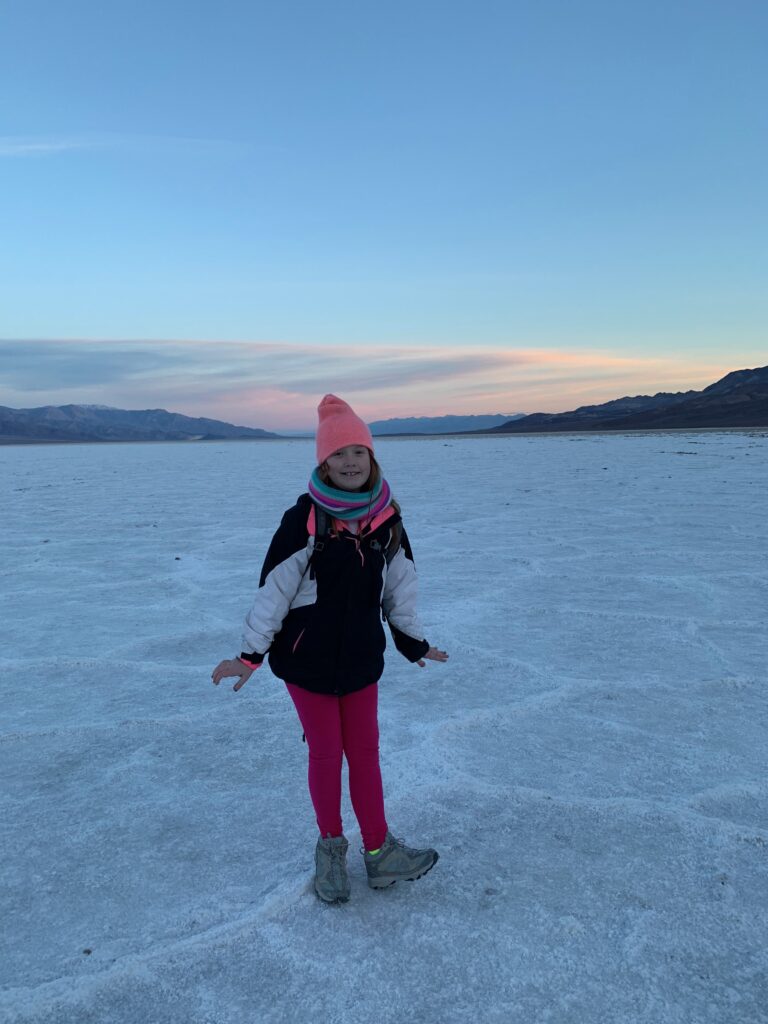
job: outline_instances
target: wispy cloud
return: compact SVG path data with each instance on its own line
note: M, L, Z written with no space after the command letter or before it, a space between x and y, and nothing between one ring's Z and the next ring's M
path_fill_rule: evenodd
M89 143L82 139L72 138L44 138L0 136L0 157L38 157L54 155L76 150L93 148L93 143Z
M330 390L344 395L370 420L391 416L454 413L560 411L625 395L704 386L734 367L703 365L690 360L616 356L607 352L507 348L355 346L315 346L294 344L175 341L116 341L0 340L0 404L16 406L94 402L131 408L164 407L189 414L208 415L254 426L273 428L306 427L313 424L317 399Z
M210 139L190 137L110 133L50 137L42 136L0 136L0 157L16 158L53 156L81 151L123 151L187 155L195 154L238 153L246 148L243 143L225 139Z

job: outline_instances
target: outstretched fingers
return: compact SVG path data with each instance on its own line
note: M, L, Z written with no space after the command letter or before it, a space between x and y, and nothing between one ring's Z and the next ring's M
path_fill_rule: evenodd
M447 653L431 646L425 654L423 658L440 662L446 662L450 656ZM424 667L426 663L424 659L420 659L416 662L420 667Z

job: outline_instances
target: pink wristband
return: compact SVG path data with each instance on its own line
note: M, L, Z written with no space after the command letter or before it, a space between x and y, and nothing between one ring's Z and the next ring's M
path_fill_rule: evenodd
M261 667L261 663L256 664L249 662L242 658L238 656L238 660L243 664L250 668L250 669L254 671Z

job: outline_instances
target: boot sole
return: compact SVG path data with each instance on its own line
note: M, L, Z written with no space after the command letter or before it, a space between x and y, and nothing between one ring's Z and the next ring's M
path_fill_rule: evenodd
M332 899L328 899L322 896L315 890L315 894L320 901L328 905L333 905L338 904L345 903L349 901L349 896L340 896Z
M435 865L439 859L439 855L437 852L431 864L419 874L412 877L406 877L396 878L389 880L385 877L380 879L368 879L368 884L370 888L377 889L381 889L390 887L400 881L414 881L420 879L430 871Z

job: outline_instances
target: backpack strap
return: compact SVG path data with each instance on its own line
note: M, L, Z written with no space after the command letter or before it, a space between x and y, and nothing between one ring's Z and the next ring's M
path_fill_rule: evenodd
M332 517L330 513L313 501L308 518L308 530L315 538L313 550L309 563L311 565L315 553L321 552L324 548L327 537L331 531ZM388 567L400 548L400 542L402 530L399 519L390 530L390 538L384 550L377 540L370 543L371 549L383 551ZM315 575L311 572L311 578Z
M330 529L331 523L331 517L327 510L316 504L313 505L315 524L315 535L314 551L322 551Z
M402 529L398 521L390 530L390 536L385 548L377 541L370 541L370 547L374 550L383 551L387 566L389 566L401 546L401 535Z
M313 548L305 572L309 569L310 573L310 579L314 579L315 575L313 563L315 555L324 549L325 543L331 528L331 517L329 513L316 503L312 502L307 522L307 530L309 535L314 536Z

